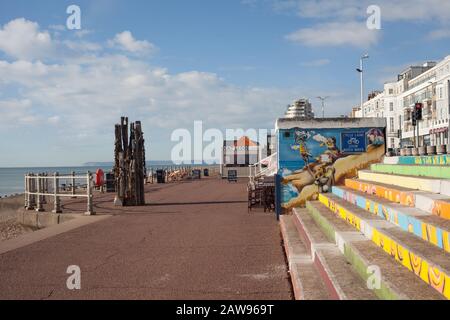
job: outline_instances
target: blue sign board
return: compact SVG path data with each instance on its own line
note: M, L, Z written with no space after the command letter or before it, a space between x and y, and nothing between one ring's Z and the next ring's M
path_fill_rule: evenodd
M345 153L356 153L365 152L366 150L366 133L364 132L344 132L342 133L341 134L341 138L342 144L341 151Z

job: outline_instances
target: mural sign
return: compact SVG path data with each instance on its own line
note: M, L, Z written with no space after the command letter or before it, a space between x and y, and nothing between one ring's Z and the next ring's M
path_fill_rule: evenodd
M342 144L342 151L348 153L358 153L365 152L366 148L366 133L364 132L344 132L341 134Z

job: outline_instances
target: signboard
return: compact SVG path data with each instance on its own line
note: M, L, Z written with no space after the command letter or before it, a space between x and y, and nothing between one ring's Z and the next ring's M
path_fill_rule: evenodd
M345 153L358 153L365 152L366 150L366 136L365 132L342 132L341 135L342 146L341 151Z
M233 182L237 182L237 170L228 170L228 181L230 182L235 181Z

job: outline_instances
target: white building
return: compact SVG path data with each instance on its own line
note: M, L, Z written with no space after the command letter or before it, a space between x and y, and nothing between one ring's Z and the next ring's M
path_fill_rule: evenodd
M370 95L368 100L363 105L365 117L385 117L387 121L387 147L393 148L415 144L415 136L418 130L412 126L412 112L417 101L423 104L423 120L418 122L419 128L419 145L432 145L449 144L448 133L449 129L450 89L450 55L438 63L428 62L421 66L411 66L398 75L397 81L386 83L383 91ZM360 116L362 112L352 111L355 116Z
M314 113L312 109L312 105L308 99L300 99L295 101L290 105L288 107L285 116L287 118L297 118L310 119L314 118Z

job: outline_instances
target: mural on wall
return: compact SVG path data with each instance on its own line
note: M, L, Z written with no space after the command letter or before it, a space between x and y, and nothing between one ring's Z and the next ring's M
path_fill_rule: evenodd
M315 197L320 192L328 192L333 184L340 182L347 178L356 176L357 170L365 168L372 163L379 162L385 152L385 139L382 128L354 128L348 129L342 128L308 129L294 128L292 129L279 129L278 139L279 173L282 177L282 207L287 209L305 205L306 201Z
M440 269L435 267L419 255L409 250L382 232L382 229L378 230L367 224L352 212L337 203L331 199L327 198L326 195L319 195L319 201L326 206L335 214L340 218L346 221L364 234L369 239L391 256L398 262L419 277L437 291L448 299L450 299L450 276Z

